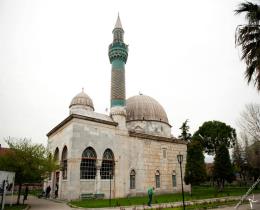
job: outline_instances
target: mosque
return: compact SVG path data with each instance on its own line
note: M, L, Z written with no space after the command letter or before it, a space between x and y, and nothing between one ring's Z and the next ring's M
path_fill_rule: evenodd
M184 175L185 168L187 144L181 140L175 138L171 133L171 128L165 111L161 104L151 97L140 94L126 99L125 92L125 65L127 61L128 53L128 46L124 42L124 31L119 16L113 30L113 41L109 46L109 50L108 55L112 66L111 73L111 106L109 115L107 115L95 112L93 101L83 90L73 98L69 106L69 116L62 121L47 134L48 140L48 148L54 156L56 160L60 165L60 169L52 173L44 186L50 185L54 194L56 188L58 198L67 200L78 199L85 195L94 195L107 198L146 195L148 187L154 186L156 194L181 191L181 177L180 166L177 160L177 155L182 153L183 157L182 171ZM188 191L190 186L184 184L184 190Z

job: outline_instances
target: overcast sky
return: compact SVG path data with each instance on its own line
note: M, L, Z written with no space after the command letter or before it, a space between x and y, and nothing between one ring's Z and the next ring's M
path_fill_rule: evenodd
M33 142L47 144L46 133L68 116L70 100L84 87L86 93L92 98L96 112L105 113L106 108L110 107L110 78L111 68L108 57L108 46L112 41L112 32L119 11L125 34L125 43L129 44L129 54L126 66L126 93L127 97L142 93L153 97L165 108L172 128L173 135L177 137L180 133L180 125L188 118L192 134L196 131L203 122L211 120L218 120L237 128L237 120L246 103L259 103L259 95L253 86L248 86L244 78L245 65L240 60L240 54L234 43L234 38L236 26L244 22L243 16L234 16L234 10L241 1L233 0L193 0L181 1L165 0L161 1L143 0L108 0L83 1L48 0L33 0L29 1L21 0L0 0L0 134L0 143L5 145L3 139L9 136L31 138Z

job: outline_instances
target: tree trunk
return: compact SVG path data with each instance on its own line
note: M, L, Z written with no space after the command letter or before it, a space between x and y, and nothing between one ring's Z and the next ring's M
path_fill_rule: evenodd
M223 179L222 182L222 191L224 191L225 179Z
M243 178L241 177L243 177L241 171L240 171L239 175L240 179L239 184L240 188L242 186L242 182Z
M19 186L17 199L17 203L15 204L19 205L20 203L20 198L22 185L20 182Z
M221 180L217 179L216 182L217 180L217 187L219 193L221 190Z

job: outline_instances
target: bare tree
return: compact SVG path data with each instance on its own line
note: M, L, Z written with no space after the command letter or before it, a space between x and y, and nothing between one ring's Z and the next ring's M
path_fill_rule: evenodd
M242 152L241 156L244 164L242 164L242 175L245 183L251 179L249 178L254 178L255 181L259 176L260 174L260 141L253 141L249 139L251 138L245 132L241 132L240 135L240 139L243 143Z
M247 104L245 107L245 109L241 114L239 122L239 125L246 135L248 135L252 141L252 142L249 143L253 143L257 141L260 141L260 104Z
M244 147L245 157L248 167L248 171L254 178L255 179L259 176L260 172L260 104L249 104L245 106L245 110L242 112L240 117L239 124L241 128L243 133L243 137L242 138L246 147Z

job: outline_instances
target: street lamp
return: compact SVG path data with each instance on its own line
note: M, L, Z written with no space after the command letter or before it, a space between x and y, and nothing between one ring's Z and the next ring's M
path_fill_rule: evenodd
M109 202L110 207L111 205L111 183L112 171L110 169L109 173L110 183L110 191Z
M181 179L182 190L183 204L183 209L185 210L184 194L183 187L183 182L182 171L182 167L183 155L180 154L180 152L177 156L178 163L180 164Z

